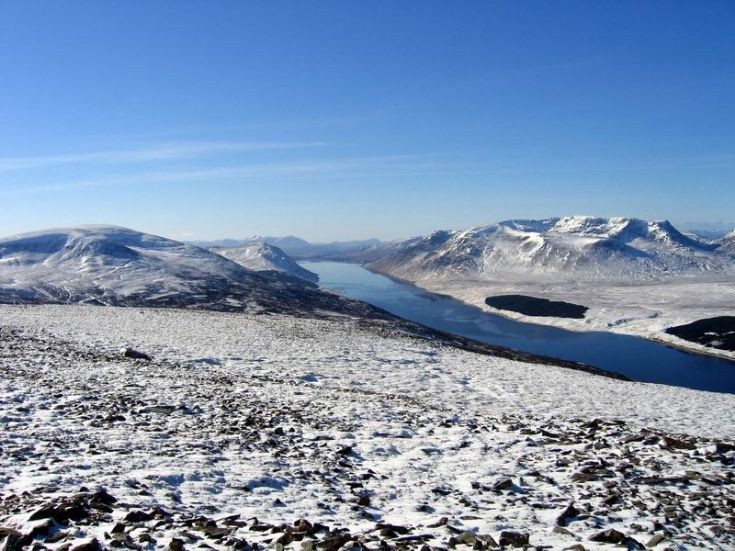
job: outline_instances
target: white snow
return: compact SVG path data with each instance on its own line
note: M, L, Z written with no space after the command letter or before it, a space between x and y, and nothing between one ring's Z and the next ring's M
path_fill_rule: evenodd
M554 519L569 502L599 504L609 482L624 491L630 480L614 469L609 480L587 483L573 482L571 476L598 460L627 462L636 459L640 476L678 476L691 469L712 477L723 476L725 465L700 461L705 448L684 452L639 442L623 443L622 438L644 427L711 438L735 437L735 396L640 383L618 381L556 367L528 364L470 353L406 337L380 335L347 318L332 321L175 310L74 306L0 306L3 336L10 330L40 342L26 350L3 337L0 348L0 409L5 453L0 456L0 497L55 486L62 492L103 485L124 503L163 506L171 510L218 516L235 513L272 522L291 522L300 517L369 532L377 520L415 527L416 533L436 531L445 542L452 532L429 526L443 516L458 529L497 537L503 529L528 531L533 545L568 546L576 539L553 532ZM627 507L614 513L594 513L605 521L579 520L568 528L584 540L604 528L615 527L645 543L655 529L651 521L663 516ZM681 545L694 538L705 547L719 548L727 539L693 518L674 537ZM687 512L700 489L716 500L731 487L694 484L690 489L671 487ZM550 433L586 435L581 425L594 418L628 424L607 426L598 436L567 443ZM114 360L125 345L146 352L159 361L150 364ZM658 499L659 486L641 486L639 498L651 504ZM482 490L508 475L517 489L505 491ZM163 547L172 534L161 527L154 533ZM349 448L348 467L340 467L338 450ZM355 506L360 493L370 496L370 506ZM23 527L25 516L9 516L6 521ZM73 355L74 350L95 350L98 356ZM77 537L94 535L79 526ZM122 415L122 420L108 420L112 411ZM248 539L265 536L245 531ZM9 451L26 457L17 462Z

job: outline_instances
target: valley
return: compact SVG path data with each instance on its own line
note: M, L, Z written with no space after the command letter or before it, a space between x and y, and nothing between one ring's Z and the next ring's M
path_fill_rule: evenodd
M735 251L732 247L734 231L716 240L687 236L666 221L648 221L630 218L601 218L571 216L542 220L512 220L462 231L438 231L428 236L382 243L368 241L339 246L317 245L310 248L301 243L292 251L285 245L286 251L303 260L325 260L359 263L371 270L418 286L436 294L448 295L483 310L518 320L549 325L575 331L605 331L648 338L693 351L733 359L735 352L717 345L718 339L706 344L680 338L666 331L670 328L735 312ZM583 318L532 316L487 305L487 298L501 295L521 295L535 299L571 303L586 308Z

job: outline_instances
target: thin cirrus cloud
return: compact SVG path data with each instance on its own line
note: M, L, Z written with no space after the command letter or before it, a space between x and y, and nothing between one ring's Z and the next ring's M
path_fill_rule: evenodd
M18 184L0 191L0 196L15 196L28 194L71 191L88 188L97 188L174 183L204 184L209 185L219 182L264 183L282 182L317 178L321 179L338 178L342 180L394 176L418 176L468 172L472 170L469 166L432 155L405 155L350 157L332 159L259 163L244 165L212 167L186 170L160 170L108 175L100 178L39 184Z
M179 142L156 144L134 149L123 149L100 151L14 157L0 157L0 172L9 172L41 168L58 165L107 164L133 164L191 158L221 153L308 148L325 146L325 142L221 142Z
M92 179L30 184L17 184L0 190L0 196L15 196L37 193L60 192L89 188L118 187L172 183L213 185L219 183L263 184L304 181L337 181L341 182L373 180L378 181L383 178L440 177L464 177L498 175L511 175L521 173L570 173L666 170L728 168L727 164L695 164L587 167L493 167L485 163L460 160L452 156L432 154L397 154L392 155L332 158L313 160L301 160L253 163L185 169L136 170L132 172L114 173ZM150 160L170 160L173 153L162 149L148 150L136 158ZM216 150L199 146L196 150L200 155L209 151L234 151L235 144L219 144ZM177 155L194 154L195 149L177 149ZM306 147L302 145L289 144L293 147ZM279 144L283 148L289 145Z

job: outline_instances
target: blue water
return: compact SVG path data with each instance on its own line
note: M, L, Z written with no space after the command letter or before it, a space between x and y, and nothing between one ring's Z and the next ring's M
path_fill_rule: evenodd
M372 273L356 264L329 262L300 262L303 267L319 275L322 287L382 308L396 315L430 327L488 343L552 357L581 362L606 370L618 372L638 381L658 383L719 392L735 393L735 363L711 357L683 352L646 339L603 332L574 332L552 327L515 321L486 312L453 299L432 294L410 285L399 283L381 275Z

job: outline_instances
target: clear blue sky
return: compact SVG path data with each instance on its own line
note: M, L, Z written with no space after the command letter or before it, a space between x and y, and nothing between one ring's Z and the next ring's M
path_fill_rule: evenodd
M0 0L0 234L82 223L112 223L173 237L194 239L293 234L314 240L410 236L442 228L462 228L508 218L582 214L668 218L677 223L735 220L735 1L418 1L313 2L184 0L145 2Z

